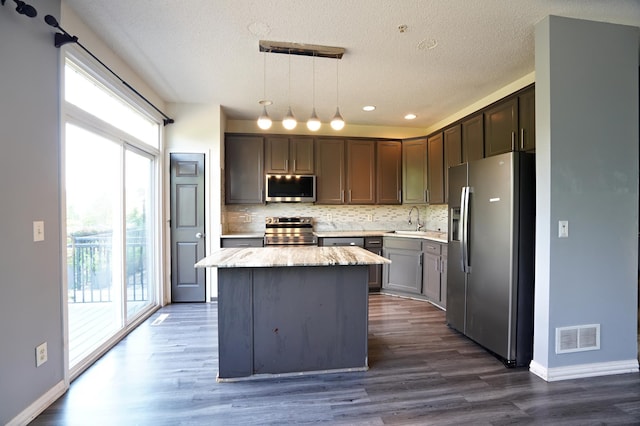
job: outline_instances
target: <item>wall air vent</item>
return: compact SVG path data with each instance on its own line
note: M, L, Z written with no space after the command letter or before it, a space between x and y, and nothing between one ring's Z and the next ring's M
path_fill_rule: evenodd
M568 353L600 349L600 324L589 324L591 325L586 325L556 328L556 354Z

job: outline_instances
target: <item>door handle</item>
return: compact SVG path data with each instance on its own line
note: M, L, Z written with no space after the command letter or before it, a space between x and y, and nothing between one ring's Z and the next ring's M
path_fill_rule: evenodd
M205 237L205 234L200 232L199 232L195 234L195 237L198 239L200 239Z

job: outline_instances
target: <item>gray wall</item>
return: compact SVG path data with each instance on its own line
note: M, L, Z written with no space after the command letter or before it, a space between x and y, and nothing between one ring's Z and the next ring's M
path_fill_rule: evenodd
M32 19L16 13L14 3L10 1L0 8L0 78L0 231L0 370L0 424L6 424L63 379L63 325L61 305L61 252L59 178L59 122L58 63L59 51L53 45L52 29L43 22L45 14L60 15L60 0L35 2L39 15ZM48 342L48 362L38 368L35 367L35 347L44 341ZM32 224L33 220L43 220L45 224L45 242L33 242Z
M637 311L638 161L639 126L638 69L638 28L551 16L543 20L536 28L537 229L536 248L536 311L534 361L547 368L637 359L636 322ZM555 353L555 328L560 327L601 323L601 350L559 355ZM558 220L569 220L569 238L558 239Z

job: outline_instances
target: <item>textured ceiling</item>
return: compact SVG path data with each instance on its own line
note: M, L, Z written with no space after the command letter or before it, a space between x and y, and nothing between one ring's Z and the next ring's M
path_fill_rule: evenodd
M342 115L348 123L391 126L428 127L534 70L534 25L548 14L640 26L640 0L239 0L65 0L66 4L168 102L221 104L230 119L256 119L260 111L259 100L265 97L275 102L268 110L274 120L280 120L286 112L289 101L299 121L305 121L310 116L313 100L313 57L259 52L259 39L344 47L346 52L342 60L315 58L315 105L321 121L328 121L335 111L337 94ZM368 113L361 111L363 105L375 105L378 109ZM402 119L408 112L419 117L412 121ZM262 76L266 61L266 86ZM406 25L406 32L399 31L399 25Z

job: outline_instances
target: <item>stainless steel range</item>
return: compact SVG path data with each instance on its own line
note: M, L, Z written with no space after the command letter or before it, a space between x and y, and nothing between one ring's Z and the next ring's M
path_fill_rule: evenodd
M265 246L269 246L280 245L284 246L297 245L317 245L318 241L313 230L313 218L309 217L266 217L265 232L264 242Z

